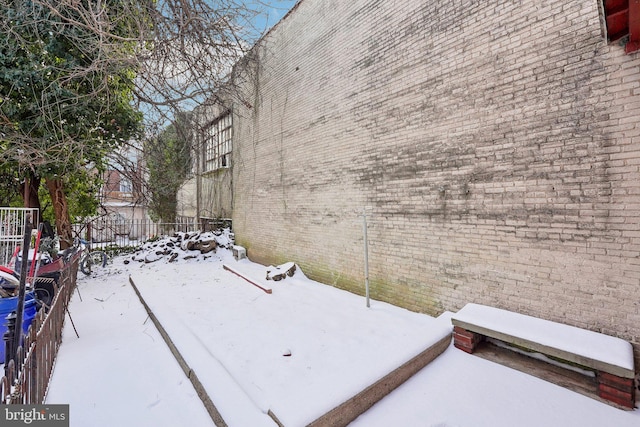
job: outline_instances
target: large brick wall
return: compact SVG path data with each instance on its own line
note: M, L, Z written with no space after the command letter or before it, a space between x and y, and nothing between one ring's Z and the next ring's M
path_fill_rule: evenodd
M266 263L296 261L311 278L359 293L363 293L363 243L360 210L369 205L370 275L372 297L430 314L459 309L468 301L487 304L595 330L640 343L640 54L625 55L623 46L606 46L597 0L534 1L492 0L422 2L365 0L340 1L304 0L254 49L258 60L245 75L245 100L234 107L233 218L237 241L247 247L251 259Z

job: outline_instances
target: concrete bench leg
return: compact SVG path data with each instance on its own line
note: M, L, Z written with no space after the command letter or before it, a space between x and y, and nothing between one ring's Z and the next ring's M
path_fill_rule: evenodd
M482 335L464 329L454 325L454 346L468 353L473 353L478 344L482 341L483 337Z
M598 372L597 378L598 380L598 393L599 397L623 406L629 408L633 409L635 404L635 395L634 380L620 377L604 372Z

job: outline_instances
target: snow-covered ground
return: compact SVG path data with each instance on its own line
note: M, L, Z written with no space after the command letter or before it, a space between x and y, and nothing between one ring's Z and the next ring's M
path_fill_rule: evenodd
M46 403L70 403L71 426L213 426L199 398L150 320L128 281L132 279L190 367L194 370L226 422L233 427L276 426L266 411L272 411L286 427L304 426L425 349L452 328L448 315L436 319L373 300L367 309L363 298L307 279L301 271L279 282L267 282L273 291L270 295L223 268L225 263L264 281L265 267L246 261L235 261L228 250L219 248L217 252L185 260L181 251L175 262L168 262L168 255L152 263L124 262L125 257L116 258L107 271L90 278L79 277L78 289L69 308L80 337L76 336L68 320ZM624 411L451 347L427 367L352 423L356 426L603 426L640 426L640 410ZM137 258L154 259L155 248Z

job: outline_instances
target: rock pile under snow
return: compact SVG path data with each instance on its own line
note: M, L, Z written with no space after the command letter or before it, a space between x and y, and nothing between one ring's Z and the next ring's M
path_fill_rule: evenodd
M269 280L278 281L291 277L295 274L297 267L296 263L289 262L278 266L271 266L267 267L266 272L266 279Z
M144 243L140 249L131 257L132 261L151 263L162 259L166 259L170 262L174 262L180 259L190 259L195 258L203 254L215 253L217 248L230 249L233 245L233 233L228 229L211 232L198 232L186 233L180 232L176 233L172 236L166 236L155 241L151 241Z

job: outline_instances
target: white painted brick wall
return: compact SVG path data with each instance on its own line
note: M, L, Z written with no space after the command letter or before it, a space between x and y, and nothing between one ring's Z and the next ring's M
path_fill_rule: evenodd
M252 108L235 107L233 167L233 220L238 243L246 247L250 258L266 263L297 262L311 278L363 293L363 242L358 213L364 205L373 207L369 233L372 297L431 314L460 309L467 302L483 303L615 335L640 345L640 54L625 55L621 46L607 46L601 35L597 1L449 1L435 2L354 0L350 1L305 0L264 39L259 49L260 64L245 92Z

